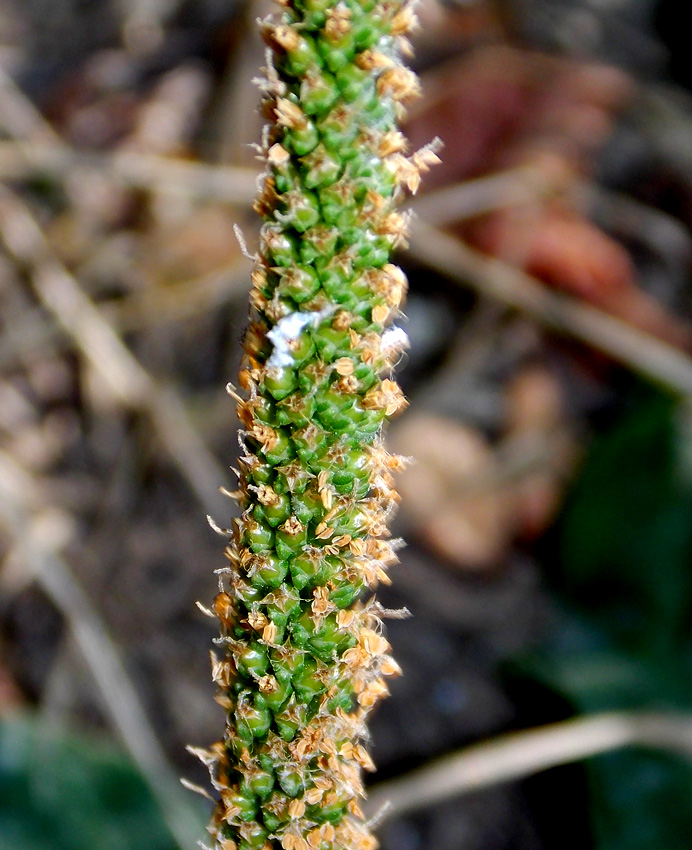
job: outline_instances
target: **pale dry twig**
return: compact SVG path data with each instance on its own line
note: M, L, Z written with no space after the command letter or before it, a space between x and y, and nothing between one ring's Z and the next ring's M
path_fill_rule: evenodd
M424 808L469 793L529 776L549 768L627 747L642 747L670 751L692 760L692 717L678 714L631 712L613 712L578 718L529 730L502 735L441 758L403 777L375 785L369 793L368 811L375 813L381 810L387 819Z

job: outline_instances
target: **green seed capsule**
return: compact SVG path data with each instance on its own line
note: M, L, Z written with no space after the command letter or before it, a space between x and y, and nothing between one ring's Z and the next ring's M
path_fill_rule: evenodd
M337 535L347 534L354 536L359 536L366 524L366 517L363 511L355 508L345 511L332 519L331 524Z
M315 264L324 289L331 299L344 308L349 309L356 303L356 298L350 287L350 282L354 275L351 257L340 254L329 259L319 258Z
M262 800L266 799L274 788L275 780L273 773L265 770L258 770L253 773L251 777L247 782L249 789Z
M372 367L364 363L356 361L353 375L357 378L359 385L359 390L362 392L370 388L377 381L377 375Z
M286 576L288 569L287 564L283 561L274 553L263 553L256 559L255 574L252 583L258 583L262 586L272 588L276 588L280 586Z
M324 382L329 380L331 372L320 360L317 356L312 363L307 364L300 370L299 377L299 391L306 395L312 395ZM318 329L327 323L321 323Z
M353 34L358 50L365 50L375 45L386 34L388 27L382 17L374 11L370 14L366 14L354 22L353 29Z
M332 483L340 493L350 492L355 487L359 488L366 487L365 491L360 497L364 496L369 488L370 474L367 455L363 452L360 446L347 451L342 458L341 462L332 475ZM359 404L356 409L361 409Z
M296 303L300 304L308 300L316 294L320 287L320 281L315 270L312 267L304 265L295 265L288 269L282 274L278 289L281 297L287 297L293 299Z
M261 463L258 459L248 471L249 478L254 485L270 484L274 476L274 471L272 466L267 463Z
M257 707L254 714L245 719L252 732L254 738L261 739L265 737L270 729L272 721L272 713L267 707Z
M298 181L298 172L294 165L288 161L280 166L273 166L272 171L272 175L274 179L275 189L278 194L283 194L288 192L294 188Z
M236 718L235 721L231 721L231 725L235 727L237 738L241 746L239 756L245 749L245 751L252 747L254 741L254 737L251 729L245 722Z
M300 599L296 590L286 583L277 590L267 595L262 601L269 619L277 625L285 625L290 618L296 614L300 614Z
M348 64L336 72L336 82L346 103L350 103L363 96L364 91L370 91L375 89L375 82L370 73L353 64Z
M333 36L328 39L320 39L317 44L317 48L324 63L332 72L336 72L343 68L348 64L352 62L355 56L355 39L350 28L338 36Z
M293 557L301 551L307 543L308 537L307 529L301 523L299 528L292 529L287 530L285 525L276 530L276 550L279 556L283 559L287 559Z
M301 0L300 4L300 8L304 10L309 16L309 27L310 29L323 27L326 20L326 14L333 4L333 0Z
M240 735L242 729L246 728L254 738L262 738L266 735L270 728L272 720L272 715L270 710L266 706L261 704L260 695L255 693L254 700L254 704L249 702L248 697L243 695L239 700L239 705L235 712L238 731ZM250 692L244 692L249 695Z
M318 120L319 133L324 146L341 161L345 161L349 154L354 155L350 148L360 132L360 120L355 110L351 110L346 104L337 104L328 114Z
M315 405L313 396L305 396L298 392L294 392L289 396L278 404L276 410L276 419L279 424L284 425L290 425L296 428L300 428L306 426L313 418ZM315 346L307 335L305 338L309 344L313 352Z
M313 340L320 355L326 362L330 362L341 357L346 356L350 353L350 338L347 330L336 329L329 326L324 326L311 332Z
M324 506L318 493L313 490L309 490L300 495L296 494L291 499L292 510L295 516L300 520L303 525L308 525L308 523L321 520L322 516L325 512Z
M328 186L335 182L341 174L342 166L339 160L328 152L323 144L319 144L308 156L302 158L304 183L307 188L312 189ZM306 233L304 240L308 238Z
M258 644L253 644L233 653L235 662L239 672L247 677L261 676L266 673L269 666L269 660L266 653L266 648Z
M291 818L288 809L291 800L281 791L276 788L269 799L264 805L262 810L262 814L264 825L270 832L274 832Z
M287 496L274 493L275 501L269 504L261 505L263 509L264 518L266 522L270 527L275 528L287 520L291 512L291 506L289 498Z
M284 145L291 150L298 156L303 156L309 153L316 147L320 140L320 136L314 123L310 120L306 120L305 126L298 128L285 129Z
M293 687L298 698L304 702L308 703L316 696L322 693L326 690L326 686L318 677L319 669L314 659L308 658L302 670L293 677Z
M268 690L265 690L263 694L267 705L272 711L276 711L282 708L292 692L291 680L291 676L284 676L280 682L277 674L275 678L276 686Z
M335 253L340 234L338 229L334 227L329 227L323 224L307 230L303 235L300 246L301 260L305 263L313 263L318 257L331 258Z
M322 187L318 193L322 216L327 223L342 229L350 227L356 223L359 213L358 208L352 203L356 188L356 184L345 177L333 183Z
M241 821L250 821L256 817L258 806L256 797L248 790L244 792L240 791L230 796L228 800L228 805L239 808L238 817Z
M269 550L273 547L274 539L274 534L271 528L256 520L252 517L247 517L244 525L243 536L243 545L247 546L252 552L257 553L263 552Z
M281 428L275 428L275 439L268 443L262 451L268 463L273 466L277 466L288 463L296 455L289 435Z
M363 587L362 583L355 583L345 582L338 585L336 589L330 592L329 598L337 607L341 609L349 607L356 599L360 593Z
M307 814L310 819L318 823L338 823L343 819L346 809L346 803L338 801L328 805L324 804L308 807Z
M305 463L310 464L321 457L328 448L330 434L322 428L312 422L311 424L293 433L293 444L298 457Z
M241 832L242 840L238 846L238 850L260 850L266 842L269 834L266 828L256 822L254 823L249 823L241 827Z
M273 401L262 396L258 396L253 400L251 409L254 419L266 424L271 424L274 420L274 415L275 411Z
M348 176L352 179L362 179L369 181L369 185L384 172L389 170L385 166L381 157L366 148L359 151L349 162L347 170Z
M295 46L291 49L286 51L282 64L282 69L292 76L299 77L321 64L321 58L316 48L315 43L309 36L296 36L294 30L293 37L295 40Z
M287 646L272 650L270 658L273 670L278 678L291 677L304 666L306 656L306 652L291 646Z
M348 635L339 629L335 615L331 613L324 621L320 629L309 639L308 643L310 648L318 658L326 663L330 663L348 639Z
M356 401L352 394L339 392L332 387L323 389L315 395L316 418L327 430L342 431L349 423L353 424L352 420L346 417L346 425L336 425L342 420L342 415L355 405Z
M262 814L264 826L268 829L270 833L276 831L282 824L284 822L275 815L270 812L264 806Z
M302 553L290 561L289 567L293 583L296 588L300 590L305 587L312 587L325 581L325 572L323 559L315 554Z
M309 470L304 465L299 462L294 461L286 466L277 468L276 475L273 485L276 492L288 494L302 494L311 482L313 477Z
M277 729L283 739L290 742L295 736L298 731L304 727L308 713L308 709L305 703L296 701L294 697L291 697L287 707L282 711L274 716Z
M319 202L316 196L303 189L290 191L281 197L286 210L282 212L278 211L274 213L278 220L286 226L290 226L300 233L317 224L321 218Z
M370 437L378 432L385 418L385 410L368 409L362 412L362 418L359 423L358 431L363 439Z
M373 101L372 106L368 109L367 120L368 127L373 130L383 129L392 125L396 114L396 103L390 98L382 98Z
M292 267L297 260L298 254L296 243L294 239L285 233L283 227L276 223L264 224L261 233L261 239L270 258L273 265L281 267Z
M301 774L290 768L288 769L281 769L277 770L277 780L281 788L289 798L294 798L300 796L304 791L304 783Z
M353 702L353 694L350 692L341 691L329 700L328 705L330 712L335 713L340 709L348 713L352 710Z
M248 606L250 606L259 600L264 592L262 588L253 585L249 583L237 582L235 588L235 593L238 599ZM236 629L236 636L243 636L245 631L241 628Z
M314 68L303 76L300 88L300 100L303 111L308 115L320 115L328 111L334 104L339 96L339 90L333 76L327 72Z
M389 261L390 247L386 240L369 231L364 231L363 236L356 248L353 258L353 265L354 269L380 268ZM370 302L363 302L363 307L367 310L371 308Z

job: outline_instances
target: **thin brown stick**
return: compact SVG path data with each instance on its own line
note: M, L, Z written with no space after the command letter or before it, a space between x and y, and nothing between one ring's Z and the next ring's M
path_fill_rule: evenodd
M249 206L257 191L256 183L257 173L254 169L212 165L167 157L124 150L110 154L74 149L60 143L45 144L30 142L0 142L0 179L20 179L40 170L59 177L79 169L91 169L128 187L177 194L243 206Z
M385 818L415 811L462 795L529 776L549 768L627 747L643 747L674 752L692 761L692 716L661 713L613 712L583 717L530 730L503 735L441 758L403 777L376 785L370 790L367 808L372 815L380 810Z
M0 518L12 535L14 551L32 571L35 579L63 614L100 693L103 706L119 736L148 782L161 810L164 819L181 850L192 847L201 832L197 813L181 790L119 655L118 650L104 624L63 558L53 547L49 516L34 504L36 487L31 476L0 451ZM28 483L28 491L17 485Z
M49 146L60 143L59 137L52 127L30 100L19 88L12 78L0 68L0 127L9 135L15 138L30 139L35 143Z
M430 225L441 226L471 218L502 208L520 204L532 203L548 197L563 188L566 176L554 174L535 165L525 165L482 176L426 193L412 202L411 207L418 217Z
M244 258L193 279L169 285L146 288L121 297L99 301L96 307L102 315L120 334L150 328L162 324L179 322L211 312L241 295L246 296L248 284L247 262ZM73 340L56 326L45 322L42 316L30 311L26 311L6 327L0 339L0 370L13 368L32 357L73 347Z
M52 314L104 380L104 384L122 404L148 413L163 444L207 512L214 512L219 484L225 480L224 473L192 426L178 396L170 389L161 388L130 352L115 330L55 256L34 217L25 205L8 191L0 189L0 235L14 260L29 270L34 289L43 304Z
M209 312L231 301L238 296L246 297L248 288L248 263L244 256L226 265L192 279L163 286L149 287L119 298L100 302L99 308L107 319L113 323L121 332L139 330L170 322L180 322Z
M464 286L472 287L481 295L518 310L544 325L582 341L677 395L688 397L692 395L692 358L675 348L597 309L568 296L552 292L533 277L498 260L474 250L458 239L417 219L411 229L409 251L415 259Z

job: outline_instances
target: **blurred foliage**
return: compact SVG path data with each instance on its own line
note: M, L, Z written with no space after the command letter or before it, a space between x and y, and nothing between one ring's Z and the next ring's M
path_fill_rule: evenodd
M604 428L594 441L555 530L560 569L553 578L566 606L544 646L528 664L529 674L569 701L576 713L617 709L691 710L692 686L688 673L692 659L689 616L692 554L692 483L686 473L686 437L676 405L666 396L638 386L627 409ZM630 750L596 758L588 763L593 828L597 850L676 850L688 847L692 829L692 769L678 757Z
M28 716L0 722L0 847L4 850L138 850L171 850L176 846L163 822L147 785L129 761L116 750L88 738L68 735Z

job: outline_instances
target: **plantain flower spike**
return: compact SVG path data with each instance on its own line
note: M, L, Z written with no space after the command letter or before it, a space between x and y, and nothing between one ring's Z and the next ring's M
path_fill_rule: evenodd
M397 541L389 539L388 520L397 502L392 476L403 460L387 453L382 444L382 423L407 404L398 385L389 375L408 340L396 323L407 286L403 272L390 262L391 251L406 240L406 217L395 208L404 191L416 192L421 173L437 160L434 144L407 157L407 142L397 128L407 101L418 94L418 78L400 62L417 19L406 0L282 0L280 12L260 23L269 48L263 107L270 121L260 150L266 167L255 209L263 217L259 252L252 271L251 318L244 340L245 360L234 395L243 429L237 497L243 512L228 532L227 561L212 609L222 627L212 659L212 676L228 719L223 740L206 750L193 750L209 768L217 800L209 829L216 850L374 850L377 844L361 814L362 771L374 769L366 747L366 716L387 691L386 678L400 672L381 633L383 610L370 594L396 560Z

